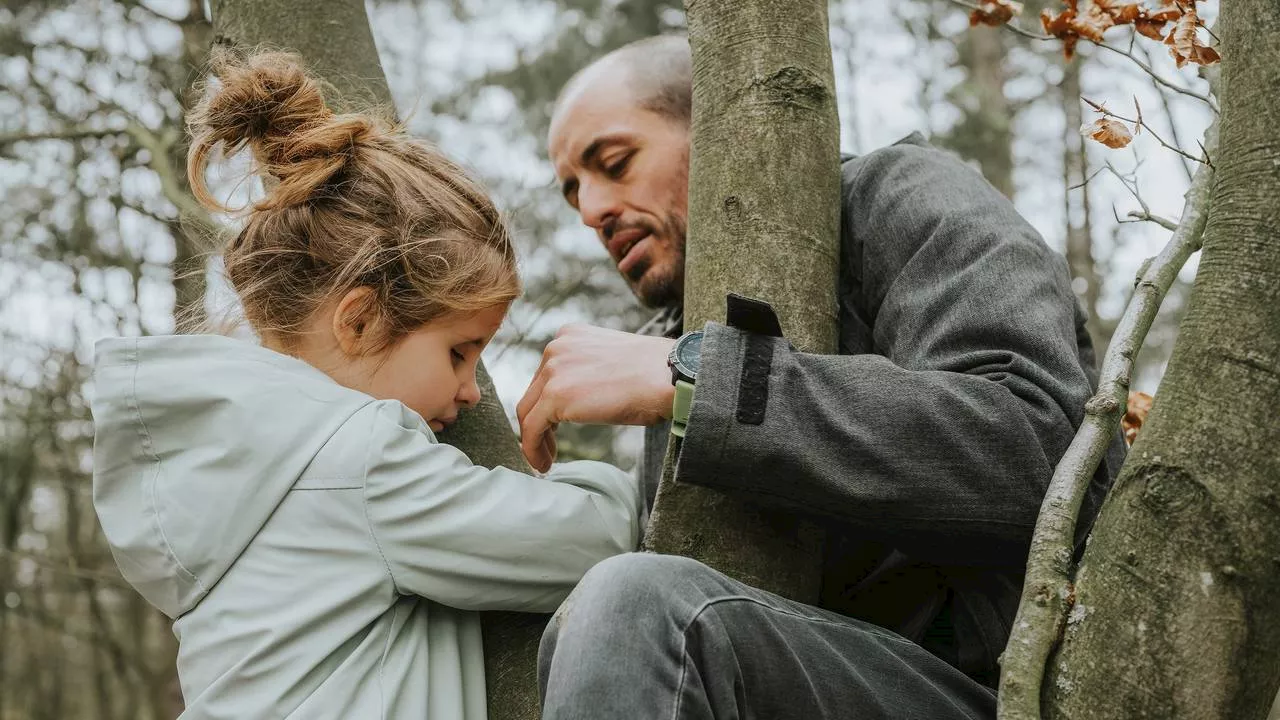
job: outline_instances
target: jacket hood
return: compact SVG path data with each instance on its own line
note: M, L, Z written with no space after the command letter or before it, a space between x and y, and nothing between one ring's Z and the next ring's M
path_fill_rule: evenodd
M125 578L152 604L174 619L194 608L238 558L321 448L349 417L373 398L340 385L306 363L247 342L217 335L105 339L97 344L92 408L95 424L93 497L95 507L114 557Z

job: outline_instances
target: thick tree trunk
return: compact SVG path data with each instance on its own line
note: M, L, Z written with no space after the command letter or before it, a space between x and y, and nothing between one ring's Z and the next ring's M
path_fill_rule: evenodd
M1270 0L1234 0L1223 3L1217 33L1222 38L1223 76L1220 139L1202 257L1190 305L1155 405L1097 522L1076 578L1075 603L1060 651L1051 662L1045 685L1045 711L1052 718L1144 718L1209 720L1265 717L1280 683L1280 554L1280 454L1280 428L1275 410L1280 403L1280 169L1280 98L1275 91L1280 85L1280 6Z
M707 320L723 320L726 294L731 291L769 301L777 309L785 334L799 349L815 352L835 352L837 334L835 287L838 265L839 177L839 132L825 0L776 3L763 0L688 0L686 7L693 61L694 90L685 309L685 328L700 328ZM689 555L747 583L807 602L817 602L821 572L821 537L816 528L783 514L760 510L730 496L688 484L672 482L668 471L661 484L647 540L650 550Z
M308 0L212 0L215 42L240 47L266 46L296 51L339 94L331 100L338 109L359 110L378 106L393 112L393 103L362 0L328 0L321 5ZM536 651L546 617L519 613L487 613L483 621L490 720L536 719L539 715L536 679ZM458 422L440 438L464 451L475 463L488 467L503 466L530 473L487 371L481 363L476 372L483 399L477 407L461 415Z

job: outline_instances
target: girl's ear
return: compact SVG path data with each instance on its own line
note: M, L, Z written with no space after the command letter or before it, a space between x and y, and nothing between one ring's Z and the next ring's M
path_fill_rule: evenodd
M346 355L354 357L364 356L373 346L378 333L377 316L373 302L373 290L367 287L358 287L351 290L339 300L334 309L332 319L332 329L340 349Z

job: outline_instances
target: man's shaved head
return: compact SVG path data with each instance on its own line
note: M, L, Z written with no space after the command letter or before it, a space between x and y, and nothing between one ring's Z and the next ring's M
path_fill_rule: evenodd
M691 122L692 88L692 73L691 54L687 38L682 35L660 35L632 42L607 54L578 72L568 81L558 96L555 107L556 113L566 99L599 80L607 77L626 83L638 106L687 125Z
M691 59L687 40L680 36L659 36L629 44L601 58L573 76L557 98L548 133L548 152L564 199L595 232L625 280L643 303L652 307L667 306L682 299L692 96Z

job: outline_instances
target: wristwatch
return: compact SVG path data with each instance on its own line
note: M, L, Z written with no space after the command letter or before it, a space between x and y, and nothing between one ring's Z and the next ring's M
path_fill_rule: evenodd
M672 382L675 388L673 407L671 433L678 437L684 438L692 403L696 380L700 366L703 331L698 330L684 334L676 342L669 353L667 362L672 374Z

